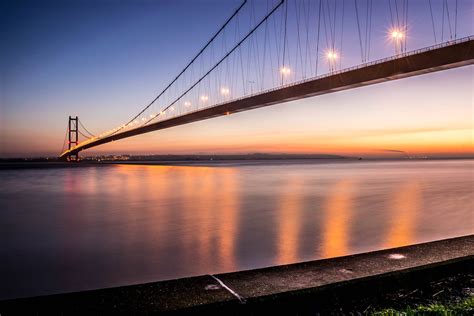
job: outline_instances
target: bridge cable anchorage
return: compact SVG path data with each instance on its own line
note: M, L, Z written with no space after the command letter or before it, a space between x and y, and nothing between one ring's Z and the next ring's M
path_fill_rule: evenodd
M235 11L226 21L198 53L184 68L164 89L142 110L134 117L115 131L107 136L111 136L122 130L126 126L132 123L163 95L181 76L196 60L199 57L221 32L230 22L238 13L247 2L249 0L244 0L240 5Z
M163 111L167 110L173 106L191 90L196 86L203 80L215 69L229 56L236 50L240 47L243 42L248 38L277 10L286 0L282 0L253 28L250 32L248 32L244 38L243 38L213 66L190 87L179 96L171 103L166 107L165 107ZM143 125L145 125L153 119L148 119ZM108 135L111 136L113 135Z

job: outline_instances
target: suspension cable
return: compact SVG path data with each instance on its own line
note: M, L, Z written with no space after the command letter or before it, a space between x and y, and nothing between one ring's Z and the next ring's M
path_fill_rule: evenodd
M62 154L64 152L65 148L66 141L69 131L69 122L66 127L66 131L64 139L62 148L61 153Z
M247 2L247 0L243 0L243 1L240 5L235 11L226 21L198 53L172 81L166 86L164 90L163 90L143 109L135 116L124 125L120 127L115 131L108 136L110 136L115 134L129 124L135 120L149 108L153 104L176 82L179 78L194 62L199 57L221 32L230 22L238 13L241 9Z
M78 121L81 127L92 137L96 137L95 135L90 132L89 131L83 124L79 118Z
M90 137L84 134L78 129L78 133L87 139L91 138Z
M361 34L359 18L357 2L357 0L354 0L356 14L358 30L359 37L359 41L361 52L362 63L363 61L364 63L364 55L362 43Z
M244 41L248 38L268 19L286 0L281 0L255 27L254 27L254 28L247 33L245 37L240 40L228 53L224 56L202 76L189 88L185 91L165 108L164 108L163 112L170 108L175 104L191 90L196 86L212 72L216 68L230 55L241 46ZM154 117L145 122L142 126L144 126L154 119Z
M432 7L431 0L428 0L429 4L431 17L433 32L434 36L435 44L437 43L436 32L434 20Z

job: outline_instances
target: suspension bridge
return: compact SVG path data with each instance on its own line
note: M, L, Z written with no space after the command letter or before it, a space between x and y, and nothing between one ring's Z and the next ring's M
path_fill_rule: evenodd
M416 23L409 23L409 0L392 0L376 2L372 0L275 0L267 0L266 5L258 5L257 1L244 0L219 29L173 80L148 104L126 122L98 135L91 133L77 117L69 117L63 150L59 158L65 160L76 161L80 151L114 141L150 132L211 118L286 102L424 74L474 64L474 37L470 35L458 37L458 1L436 0L426 0L426 10L430 13L433 38L429 41L431 45L408 50L411 31L416 27ZM385 39L382 43L373 43L373 9L375 5L385 6L387 13ZM360 50L360 56L346 56L344 47L353 45L354 39ZM344 38L344 30L353 27L358 31L355 39ZM355 65L348 65L342 60L356 60ZM388 50L392 52L388 56L378 57ZM79 135L85 139L79 142Z

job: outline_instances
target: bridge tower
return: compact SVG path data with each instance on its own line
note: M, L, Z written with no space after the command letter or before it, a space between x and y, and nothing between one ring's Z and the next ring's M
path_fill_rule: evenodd
M68 132L68 148L69 150L78 144L78 116L73 117L69 115ZM67 157L68 162L69 161L78 161L79 159L79 155L77 154L72 154Z

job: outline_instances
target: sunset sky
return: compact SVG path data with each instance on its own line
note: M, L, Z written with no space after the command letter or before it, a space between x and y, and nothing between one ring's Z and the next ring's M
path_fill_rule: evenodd
M238 6L240 0L218 1L102 1L3 1L0 5L0 38L2 45L0 52L0 157L56 156L61 152L68 116L77 115L94 134L124 123L153 98L181 69ZM175 154L202 153L314 153L369 157L434 156L474 156L473 103L473 66L469 66L301 100L171 128L111 143L85 151L80 155L107 154ZM410 6L408 50L434 44L427 1L410 1ZM473 34L473 6L470 0L459 0L457 38ZM373 40L383 42L390 23L381 6L376 5ZM393 47L374 46L374 56L387 56ZM359 47L348 44L344 56L357 55ZM433 0L437 14L441 17L441 1ZM347 32L344 37L353 40L358 36L354 27L353 34ZM347 66L358 64L353 60Z

